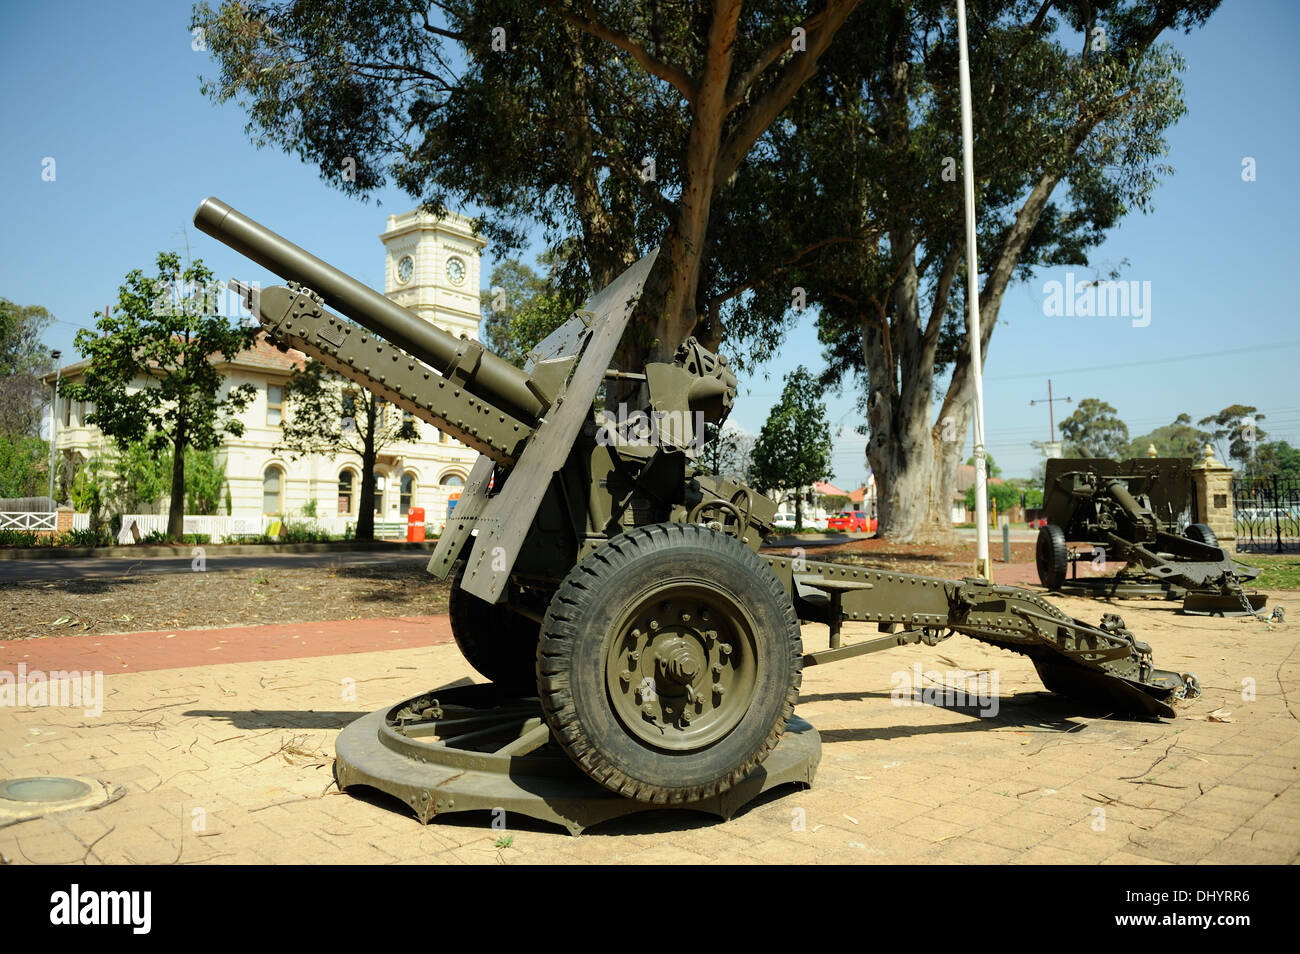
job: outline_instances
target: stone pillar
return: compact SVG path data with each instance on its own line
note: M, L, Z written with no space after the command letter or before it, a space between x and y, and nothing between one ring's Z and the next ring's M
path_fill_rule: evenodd
M63 506L56 509L56 524L55 535L60 536L72 531L74 518L74 510L70 507Z
M1230 554L1235 552L1236 542L1233 501L1231 487L1232 469L1223 465L1214 458L1212 445L1207 444L1204 449L1204 458L1192 466L1192 476L1194 495L1194 522L1206 524L1215 534L1222 548Z

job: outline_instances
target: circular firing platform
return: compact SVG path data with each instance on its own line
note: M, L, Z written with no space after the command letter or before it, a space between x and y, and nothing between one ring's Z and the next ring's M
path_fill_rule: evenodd
M820 737L811 725L797 717L792 718L780 743L754 771L724 794L701 800L664 805L639 802L614 794L585 776L552 740L537 699L504 696L491 684L441 688L360 718L344 729L337 740L335 774L341 791L366 785L403 801L421 822L450 812L503 810L562 825L575 835L600 822L640 812L668 809L689 809L728 818L758 795L782 785L811 786L821 755Z

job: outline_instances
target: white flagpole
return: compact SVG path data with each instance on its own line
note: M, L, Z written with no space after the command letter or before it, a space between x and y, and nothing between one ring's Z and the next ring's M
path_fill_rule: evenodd
M967 265L968 341L974 394L974 448L977 554L975 573L991 581L992 575L989 553L986 459L983 406L981 330L979 308L978 270L973 159L973 130L965 0L956 0L959 46L959 63Z

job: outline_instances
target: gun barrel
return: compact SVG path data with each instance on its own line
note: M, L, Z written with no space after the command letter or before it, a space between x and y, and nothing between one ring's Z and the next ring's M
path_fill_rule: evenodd
M197 208L193 222L202 231L287 280L305 285L321 296L324 303L443 374L456 364L464 343L325 262L214 197L209 197ZM536 422L544 410L542 403L528 386L528 374L486 350L464 386L490 404L497 405L530 422Z

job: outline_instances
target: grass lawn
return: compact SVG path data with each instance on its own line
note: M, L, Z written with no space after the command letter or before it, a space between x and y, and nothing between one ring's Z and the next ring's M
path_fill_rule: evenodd
M1253 584L1261 589L1300 590L1300 554L1281 554L1275 555L1253 554L1238 554L1233 557L1238 562L1249 566L1261 568L1260 574Z

